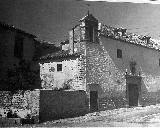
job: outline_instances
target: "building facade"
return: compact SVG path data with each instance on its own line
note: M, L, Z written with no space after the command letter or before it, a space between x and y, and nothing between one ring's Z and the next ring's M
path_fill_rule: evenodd
M80 20L80 24L76 26L69 31L69 44L65 45L65 51L68 51L68 55L80 54L77 60L81 62L79 66L81 70L80 71L76 70L80 73L79 78L83 81L81 85L88 95L89 100L90 104L90 109L94 111L97 110L110 109L129 106L136 106L140 105L142 106L159 103L160 101L160 86L160 46L157 41L148 36L137 35L132 33L127 32L127 30L123 28L116 28L99 23L97 19L93 15L88 13L87 15ZM69 70L66 71L74 74L70 68L73 64L70 63L74 60L68 60L66 64L64 62L64 66L67 65ZM62 74L57 77L64 77L62 78L66 80L69 75L62 75ZM54 60L50 61L54 65L58 63ZM62 81L60 78L57 78L57 80ZM49 71L48 66L45 69ZM63 81L60 85L61 85L65 82ZM59 85L55 83L54 86ZM41 68L43 67L41 64ZM63 62L62 65L63 68Z
M69 54L68 51L59 51L59 52L51 54L49 54L46 56L41 57L40 62L40 69L41 85L43 89L60 90L85 90L86 87L83 80L81 78L83 72L80 70L82 70L81 63L80 54Z
M40 86L39 70L39 66L37 61L35 59L36 44L35 41L36 36L28 33L12 26L6 24L0 23L0 72L0 83L1 88L0 90L13 90L37 88Z
M0 23L0 115L1 117L6 117L10 118L10 117L21 118L27 118L28 114L34 121L34 123L38 123L39 117L47 116L43 113L42 115L40 114L42 106L44 106L43 101L44 97L46 101L46 97L41 96L41 89L40 91L41 85L40 74L39 57L59 50L60 49L53 44L54 43L47 42L36 37L36 36L14 27L7 24ZM5 119L5 121L1 120L1 125L8 123L6 118ZM15 122L16 124L16 121L12 121Z

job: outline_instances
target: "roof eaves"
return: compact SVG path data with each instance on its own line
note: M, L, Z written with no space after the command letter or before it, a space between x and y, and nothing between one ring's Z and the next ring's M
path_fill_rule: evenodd
M127 43L139 46L151 49L158 51L160 51L160 49L156 47L153 47L141 44L135 42L131 40L131 41L119 38L116 38L112 36L108 36L103 34L100 34L100 36L105 36L103 37L109 38L115 40L121 41Z
M48 56L40 58L40 61L47 61L45 60L50 61L51 61L59 59L66 59L74 57L78 58L79 56L80 58L80 54L76 53L77 54L70 54L58 56Z
M26 32L17 28L12 25L7 24L0 22L0 26L6 29L8 29L14 31L18 31L16 32L22 33L33 38L34 38L38 37L34 35Z
M148 38L150 39L151 37L145 35L141 36L143 35L139 35L132 33L126 33L126 36L118 36L114 35L114 32L113 31L117 29L118 28L116 28L109 26L103 24L103 25L100 30L100 35L104 36L105 37L121 41L126 42L131 44L135 44L141 46L151 49L160 51L160 45L159 45L155 42L152 40L152 42L151 40L149 44L145 44L141 39L142 38ZM131 39L127 38L126 38L127 36L131 36L132 37ZM137 41L140 40L142 41ZM103 30L102 28L103 26Z

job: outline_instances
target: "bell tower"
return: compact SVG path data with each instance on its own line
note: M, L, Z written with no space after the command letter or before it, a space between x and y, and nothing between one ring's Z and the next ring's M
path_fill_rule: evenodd
M98 21L93 15L89 13L89 10L87 14L87 15L82 18L79 22L81 23L72 28L69 32L69 50L70 52L68 53L72 54L75 53L79 53L83 51L84 52L82 49L86 46L83 46L87 43L98 43Z
M89 13L89 12L88 10L88 14L81 19L80 18L81 26L85 29L83 29L84 31L82 33L82 40L89 42L96 43L98 43L98 21L93 15Z

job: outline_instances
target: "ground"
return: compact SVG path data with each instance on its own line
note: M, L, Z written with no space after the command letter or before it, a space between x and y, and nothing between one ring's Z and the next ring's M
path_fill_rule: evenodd
M160 104L158 105L153 105L144 107L126 108L122 108L113 110L109 110L91 113L87 114L84 116L73 118L62 119L53 121L50 121L35 125L33 126L41 126L48 127L46 126L52 127L56 126L73 127L148 127L152 126L156 127L160 126Z
M24 125L24 127L28 126L37 127L77 127L159 127L160 125L160 104L156 105L154 105L143 107L125 108L116 109L97 112L87 114L83 116L73 118L69 118L51 121L48 121L43 123L31 125Z

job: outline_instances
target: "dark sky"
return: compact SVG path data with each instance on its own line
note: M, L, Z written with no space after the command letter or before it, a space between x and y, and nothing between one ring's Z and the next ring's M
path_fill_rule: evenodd
M87 14L88 6L85 4L90 3L90 8L89 6L90 11L99 21L108 25L119 27L124 27L128 29L128 31L133 32L140 34L147 34L157 39L160 39L159 34L160 36L160 5L143 4L127 3L120 3L98 2L88 2L72 0L0 0L0 21L2 21L15 26L30 33L34 34L38 36L42 39L55 43L60 42L68 38L68 32L72 27L76 25L83 16Z

